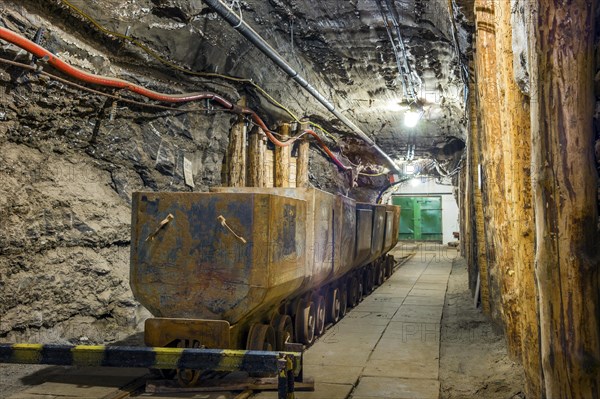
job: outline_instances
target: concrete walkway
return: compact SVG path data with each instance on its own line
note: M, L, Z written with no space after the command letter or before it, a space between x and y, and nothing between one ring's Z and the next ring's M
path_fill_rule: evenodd
M409 251L417 252L413 258L398 269L393 276L355 308L341 321L326 332L305 354L305 375L315 379L315 392L299 392L295 395L301 399L363 399L386 398L402 399L406 398L433 399L439 398L439 350L440 324L447 284L456 250L444 246L428 244L417 247L397 247L393 252L397 257L405 255ZM276 398L276 392L264 392L254 396L259 399Z
M413 257L396 271L392 277L330 329L305 354L305 375L315 379L315 392L297 392L296 397L300 399L371 399L380 398L393 399L415 398L422 399L439 398L439 350L440 324L447 284L453 259L457 256L456 250L438 245L417 246L397 246L392 252L397 257L405 256L410 252L417 252ZM136 379L146 374L148 370L132 369L98 369L76 368L64 370L55 366L56 375L46 373L43 384L33 386L10 397L16 399L105 398L124 397L126 386L135 384ZM235 397L231 392L211 394L206 393L165 395L171 397L223 399ZM277 392L263 392L253 397L261 399L277 399ZM139 397L163 398L159 395L143 394ZM0 398L5 397L0 391Z

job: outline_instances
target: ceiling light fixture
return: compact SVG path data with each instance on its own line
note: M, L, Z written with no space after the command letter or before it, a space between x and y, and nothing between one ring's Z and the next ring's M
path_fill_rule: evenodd
M422 117L424 113L423 104L419 101L411 103L409 110L405 112L404 117L404 123L406 127L412 128L416 126Z
M422 117L423 113L422 111L416 111L410 110L405 112L404 121L405 126L411 128L415 127L418 123Z

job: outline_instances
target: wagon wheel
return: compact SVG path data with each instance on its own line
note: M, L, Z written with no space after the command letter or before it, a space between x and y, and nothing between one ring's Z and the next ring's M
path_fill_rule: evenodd
M357 296L357 302L359 303L363 300L364 292L364 283L362 278L358 278L357 281L358 288L357 291L358 295Z
M383 284L384 280L384 273L383 269L384 265L382 262L379 262L375 268L375 281L377 286L381 286Z
M355 305L353 306L357 306L360 302L361 301L363 296L360 291L362 288L359 277L357 275L356 279L355 294Z
M347 311L347 288L346 284L344 284L340 287L339 291L340 295L340 311L339 313L341 318L345 316Z
M389 266L390 265L389 260L389 256L386 256L382 264L383 273L384 277L384 281L388 279L390 275Z
M271 325L274 330L276 338L276 350L281 351L285 350L285 344L290 343L294 341L294 332L292 320L290 316L286 315L276 314L271 321Z
M202 370L188 369L176 369L177 380L182 387L190 387L195 386L199 378L202 373ZM183 339L178 341L177 348L201 348L199 341L195 340Z
M374 276L373 269L372 267L368 267L365 272L364 275L364 294L366 295L370 294L373 290L373 284Z
M319 295L316 299L316 311L315 334L316 336L320 336L324 333L325 329L326 319L326 304L324 296Z
M390 278L388 277L391 277L393 266L393 256L389 255L388 255L385 260L385 276L386 280Z
M316 314L314 303L301 300L298 304L295 317L295 336L298 341L304 344L309 345L313 342L315 334Z
M394 271L395 262L395 259L393 255L390 255L387 257L388 263L389 276L390 278Z
M274 329L269 325L259 323L255 323L250 329L247 341L246 347L248 350L275 351L276 339ZM248 373L250 377L267 377L271 374L258 371L253 371Z
M275 333L273 328L269 325L257 323L250 328L246 346L248 350L252 350L271 351L275 350L276 344Z
M328 291L327 308L327 321L333 323L337 323L340 317L340 306L341 308L340 299L340 292L338 288L332 288Z
M347 298L348 306L353 307L357 305L358 299L357 300L358 294L358 282L356 278L357 277L352 277L348 285L348 291Z

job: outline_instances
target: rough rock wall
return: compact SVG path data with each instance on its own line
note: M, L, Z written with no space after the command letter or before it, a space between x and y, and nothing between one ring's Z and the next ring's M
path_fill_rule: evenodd
M193 160L197 190L206 191L209 186L219 185L224 152L227 146L231 115L220 113L210 115L159 113L133 109L118 105L111 118L105 99L29 74L20 76L20 69L8 68L0 71L3 119L0 129L0 278L0 335L12 341L21 333L38 335L38 340L53 340L58 336L69 339L85 336L95 341L118 339L132 331L145 314L133 299L128 285L130 202L131 192L137 190L189 191L183 181L183 156ZM27 83L17 83L18 77L28 79Z
M132 192L137 190L190 191L183 181L183 157L192 161L196 192L220 185L230 126L237 117L217 110L190 112L170 111L129 104L94 94L16 67L0 64L0 339L6 341L57 342L67 341L102 342L118 340L137 330L148 313L133 299L129 285L130 200ZM125 48L110 53L111 45L103 46L73 26L63 29L59 19L47 20L38 8L6 3L0 6L0 24L31 38L41 25L47 28L43 45L78 67L97 73L129 79L161 92L189 92L198 90L198 83L163 73L154 67L145 69L137 54L131 54ZM349 179L339 175L321 153L312 149L311 154L311 182L316 186L334 192L348 193ZM28 64L32 61L28 54L2 42L0 46L0 57ZM204 83L201 88L221 93L235 102L242 93L229 85Z

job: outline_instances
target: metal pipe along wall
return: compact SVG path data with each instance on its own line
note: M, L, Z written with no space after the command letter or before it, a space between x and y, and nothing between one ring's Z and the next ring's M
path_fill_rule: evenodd
M395 162L369 137L357 126L345 116L335 109L335 106L291 67L276 50L271 47L264 39L237 15L221 0L202 0L208 5L219 15L255 46L267 56L297 83L307 91L323 105L338 119L352 130L356 134L370 145L387 161L392 171L400 172Z

